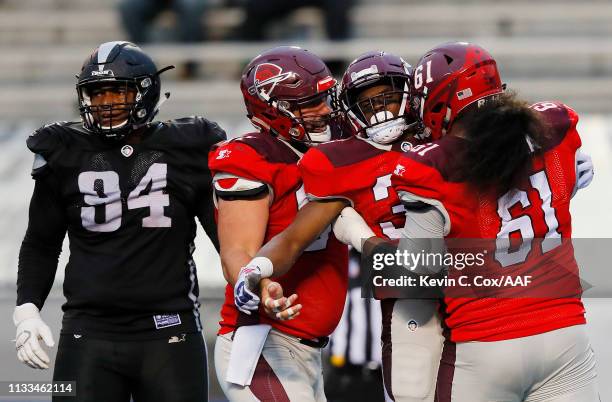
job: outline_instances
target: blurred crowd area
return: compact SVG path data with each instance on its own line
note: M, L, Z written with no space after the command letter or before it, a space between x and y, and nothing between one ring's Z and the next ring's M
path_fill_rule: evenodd
M315 52L327 61L336 75L341 75L344 67L359 54L368 50L381 49L401 55L410 63L415 63L426 50L443 41L452 40L475 41L489 49L499 62L503 79L529 99L563 99L580 111L606 112L612 102L612 2L604 0L542 0L537 2L521 0L244 0L0 0L0 86L4 95L0 100L0 121L31 120L43 121L75 118L74 76L84 59L99 43L114 40L132 40L153 55L159 66L174 64L178 68L163 75L165 88L174 94L164 108L162 117L195 114L204 114L235 127L242 122L244 113L237 82L243 66L262 50L278 44L296 44Z

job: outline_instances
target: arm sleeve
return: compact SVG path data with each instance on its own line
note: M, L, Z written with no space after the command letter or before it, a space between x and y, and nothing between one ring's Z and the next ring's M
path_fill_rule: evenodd
M53 175L49 173L36 179L34 191L30 202L28 227L20 249L18 266L17 289L17 305L28 303L33 303L41 310L52 286L56 271L64 237L67 229L67 224L62 206L55 190Z
M402 235L400 240L398 249L402 253L418 254L422 252L434 254L444 254L445 250L444 233L445 219L441 212L435 207L427 205L420 205L416 208L407 210L405 226L402 230ZM415 270L417 274L439 274L444 268L440 266L419 265Z
M354 180L354 170L349 167L339 168L334 167L327 156L321 151L315 148L311 148L305 154L299 162L298 165L303 182L305 191L310 200L341 199L346 199L353 205L352 201L348 196L355 188L361 184L358 180Z
M405 226L402 231L402 237L413 239L422 238L431 239L444 237L444 229L445 219L442 213L434 206L420 204L415 208L407 209Z
M215 209L213 201L213 192L212 187L208 187L208 191L205 191L198 204L196 215L202 227L211 241L218 253L219 251L219 244L215 214Z
M438 169L428 164L412 159L414 157L419 155L411 155L411 158L405 156L400 158L391 179L393 187L395 188L402 203L408 211L429 210L429 206L434 206L443 218L444 228L443 235L449 235L451 228L451 222L450 215L444 203L444 194L448 191L446 182Z
M366 266L372 267L370 275L376 270L384 267L384 271L375 271L387 278L400 278L407 277L414 281L415 285L404 287L398 294L396 290L389 291L384 285L380 288L373 288L375 298L412 298L417 299L424 298L429 299L443 297L442 288L430 286L423 286L419 279L424 276L439 278L447 273L444 266L437 265L439 258L429 259L424 256L430 255L443 255L446 251L443 233L444 219L441 213L434 207L429 206L413 210L408 210L406 214L406 222L399 241L381 241L368 251L366 257ZM384 262L382 267L375 268L375 263ZM391 263L387 262L389 256L396 256L390 259ZM384 255L384 258L374 259L378 256ZM410 257L421 257L416 259Z

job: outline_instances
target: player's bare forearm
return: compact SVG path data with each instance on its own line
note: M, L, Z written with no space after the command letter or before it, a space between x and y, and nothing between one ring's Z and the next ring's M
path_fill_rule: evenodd
M292 223L282 232L270 240L256 255L270 258L274 267L274 277L280 276L288 272L302 253L333 221L347 205L347 201L340 199L335 200L317 201L310 202L301 209Z
M224 276L227 282L233 286L237 280L241 268L247 265L254 256L263 243L266 230L269 212L269 200L267 196L256 199L238 199L229 201L218 199L218 231L220 247L220 257Z
M254 257L255 253L250 253L238 248L234 249L230 249L222 250L220 254L224 278L233 287L238 279L241 268L247 265L250 260Z

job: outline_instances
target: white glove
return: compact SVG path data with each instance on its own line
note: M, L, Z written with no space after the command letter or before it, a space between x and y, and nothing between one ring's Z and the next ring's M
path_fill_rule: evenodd
M234 302L236 307L241 311L250 315L252 311L257 310L260 302L260 297L258 296L259 284L262 278L270 277L273 273L273 266L271 261L265 257L254 257L245 267L241 268L238 278L234 286Z
M590 184L593 179L594 175L594 168L593 163L591 157L580 149L578 149L576 153L576 190L585 188Z
M350 245L358 251L362 252L362 240L375 236L375 234L367 224L359 213L358 213L351 207L345 207L332 225L333 231L336 238L345 244Z
M18 359L32 368L45 369L49 368L50 359L47 354L41 347L38 339L42 339L48 347L54 347L54 341L50 328L45 324L40 315L39 310L33 303L25 303L15 308L13 316L13 321L17 328L16 333L16 347Z

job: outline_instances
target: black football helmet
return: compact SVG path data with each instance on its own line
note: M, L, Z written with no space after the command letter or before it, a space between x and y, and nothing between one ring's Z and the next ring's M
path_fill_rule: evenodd
M161 82L159 76L162 72L175 67L170 66L158 71L156 66L152 59L137 46L133 43L122 41L101 43L84 62L80 72L77 76L76 88L79 102L79 111L85 128L109 139L121 139L132 130L152 121L159 109L160 102ZM134 101L93 106L91 102L91 96L92 90L104 86L117 86L118 91L122 86L126 93L128 89L135 91ZM103 126L95 116L104 113L111 116L128 111L127 121L123 119L115 124L110 117L110 123ZM170 96L166 92L164 100Z

